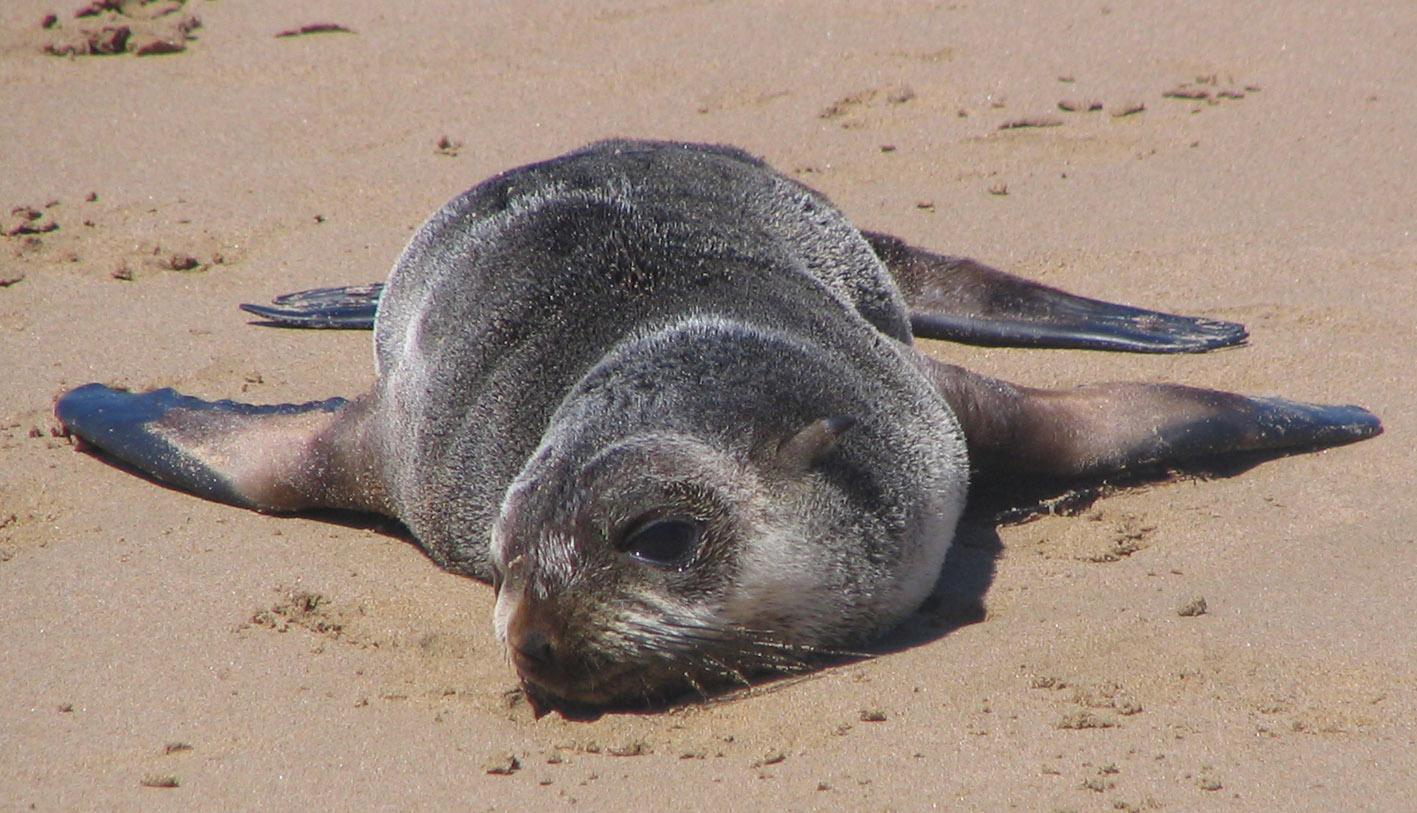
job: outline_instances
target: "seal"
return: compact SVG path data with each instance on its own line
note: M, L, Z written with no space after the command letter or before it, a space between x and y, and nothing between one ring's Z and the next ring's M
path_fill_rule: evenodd
M974 471L1093 477L1215 455L1313 449L1379 434L1380 420L1361 407L1319 405L1166 384L1116 383L1048 391L1013 385L934 360L914 345L915 336L990 344L1190 353L1244 342L1245 329L1237 324L1154 312L1082 298L855 227L826 198L732 147L644 141L606 141L489 179L451 201L419 228L383 286L320 289L245 308L279 325L374 328L376 383L359 399L262 406L191 398L169 390L133 394L95 383L69 391L55 405L60 422L91 445L165 482L209 498L274 513L328 507L385 513L400 519L439 566L495 585L494 627L520 677L541 696L580 703L618 703L800 666L815 652L855 646L894 627L920 604L937 580Z

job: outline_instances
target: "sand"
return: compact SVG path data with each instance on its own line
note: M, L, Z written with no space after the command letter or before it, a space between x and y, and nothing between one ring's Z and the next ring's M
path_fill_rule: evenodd
M1412 485L1417 289L1417 10L1407 3L1163 3L544 2L506 3L227 0L127 6L129 20L75 19L76 0L6 0L0 13L0 213L0 325L0 807L11 809L804 808L1394 810L1417 796L1417 514ZM203 501L108 466L54 435L53 398L86 381L274 403L360 393L371 381L369 334L258 329L234 307L295 289L381 280L413 228L447 199L490 174L614 134L737 143L832 197L857 223L1092 296L1246 322L1254 337L1244 348L1184 358L930 345L931 353L998 376L1049 387L1120 378L1175 381L1373 408L1387 434L1354 446L1269 462L1232 478L1161 485L1102 499L1082 515L981 530L962 553L983 578L981 622L931 627L894 652L715 702L586 720L532 714L490 632L491 589L442 572L384 524L270 517ZM102 25L129 25L122 55L72 54L113 40ZM349 29L277 37L319 23Z

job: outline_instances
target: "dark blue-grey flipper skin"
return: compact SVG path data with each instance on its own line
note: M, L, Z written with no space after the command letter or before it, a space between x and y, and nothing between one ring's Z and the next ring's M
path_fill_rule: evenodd
M1275 457L1352 443L1382 434L1379 417L1359 406L1314 404L1276 397L1255 397L1182 385L1144 382L1116 382L1054 390L1025 387L978 374L920 355L916 363L952 408L964 428L972 465L979 471L1018 472L1050 476L1106 476L1114 473L1181 466L1193 461L1244 457L1258 453Z
M1248 335L1244 327L1236 323L1156 312L1077 296L994 269L968 258L936 254L910 245L890 235L862 232L899 287L910 311L911 330L917 337L988 346L1091 349L1147 353L1200 352L1242 344Z
M909 246L894 236L864 231L864 236L900 288L909 307L911 331L917 337L988 346L1089 349L1149 353L1201 352L1245 343L1248 334L1242 324L1163 313L1069 294L989 267L971 259L938 254ZM239 307L266 320L263 324L282 327L346 329L372 329L384 284L373 284L315 289L278 296L270 306L243 304Z
M349 429L359 424L363 413L359 403L337 398L300 404L251 405L226 400L206 401L166 389L135 394L92 382L61 395L54 412L67 429L91 445L161 481L203 497L257 510L281 512L320 507L380 508L378 486L359 496L351 486L349 462L359 458L359 450L349 443Z
M378 305L384 289L383 282L364 285L320 288L275 297L272 305L240 304L241 309L261 317L267 326L327 329L373 329Z

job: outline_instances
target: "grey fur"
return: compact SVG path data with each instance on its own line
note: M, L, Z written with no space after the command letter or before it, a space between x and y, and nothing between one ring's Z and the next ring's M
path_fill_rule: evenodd
M375 339L379 378L374 414L384 474L396 510L441 565L489 579L486 539L504 493L543 437L598 432L611 437L668 427L734 442L741 450L830 414L851 413L864 421L849 448L865 456L865 439L881 432L879 457L940 442L945 457L962 466L963 447L958 429L931 387L881 334L909 344L909 322L895 286L865 241L830 202L736 149L608 140L552 161L501 174L453 200L421 227L394 269L380 306ZM732 336L720 345L665 328L689 318L732 321L743 336L812 348L833 358L818 371L787 363ZM639 375L654 380L653 403L635 401L627 380ZM706 345L715 356L671 355L675 345ZM899 425L902 411L912 414L918 433ZM735 377L733 385L711 385L703 376Z
M968 480L964 438L949 409L909 358L909 321L895 284L865 241L828 200L735 149L649 142L610 141L491 179L450 202L421 229L398 262L380 304L375 339L379 374L370 433L393 509L441 566L485 579L523 555L537 595L586 620L571 637L586 637L615 622L598 612L652 588L692 595L692 611L719 628L773 629L780 639L802 647L851 644L894 625L928 593L949 544ZM615 526L583 533L587 511L605 510L597 490L580 488L582 470L609 447L649 437L651 445L696 444L707 465L732 469L722 510L735 513L736 549L671 576L628 562L613 549ZM803 473L773 470L771 453L810 423L840 414L857 421L831 449L832 465ZM797 608L769 596L771 571L745 588L743 572L751 568L792 571L783 584ZM524 495L515 511L501 506L509 488ZM503 522L489 562L489 531L504 512Z

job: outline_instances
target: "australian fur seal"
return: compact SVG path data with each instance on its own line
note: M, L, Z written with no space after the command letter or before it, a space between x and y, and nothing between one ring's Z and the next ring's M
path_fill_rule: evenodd
M854 645L899 623L929 592L950 544L973 468L1063 475L1098 474L1198 457L1262 449L1305 449L1350 442L1380 433L1379 419L1357 406L1324 406L1162 384L1114 383L1053 392L1017 386L932 360L912 346L912 335L997 344L1178 352L1238 344L1247 336L1240 325L1152 312L1071 296L962 259L929 253L889 236L859 231L825 198L735 148L677 143L611 140L488 179L444 206L417 231L384 286L307 292L248 309L283 324L374 327L377 382L358 399L265 406L202 401L165 390L134 394L91 383L62 395L55 411L72 433L162 480L210 498L273 513L329 506L385 513L401 519L437 564L496 586L495 628L520 676L544 695L581 702L615 702L797 664L806 652Z

